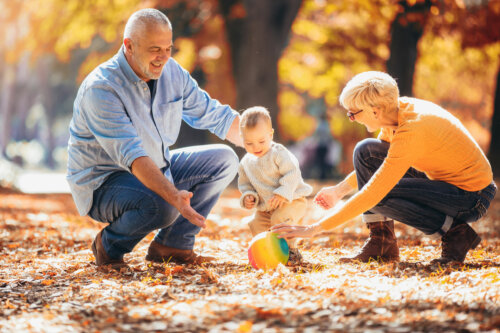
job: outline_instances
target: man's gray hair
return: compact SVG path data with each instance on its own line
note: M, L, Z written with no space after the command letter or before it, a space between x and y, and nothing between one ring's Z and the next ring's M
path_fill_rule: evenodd
M172 26L170 21L165 14L158 10L153 8L145 8L137 11L131 15L126 24L124 31L124 39L129 38L133 40L137 40L137 35L143 32L147 28L153 25L167 25L170 30L172 30Z

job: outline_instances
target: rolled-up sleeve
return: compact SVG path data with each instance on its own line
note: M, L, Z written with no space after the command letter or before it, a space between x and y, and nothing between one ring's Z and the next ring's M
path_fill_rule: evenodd
M238 112L234 111L227 105L223 105L218 101L210 97L207 92L200 88L197 83L186 70L181 68L184 80L184 89L183 120L190 126L194 128L208 130L216 135L221 139L225 139L227 133L234 120L238 115Z
M82 101L83 107L85 111L84 116L86 119L89 131L93 134L100 145L115 163L121 167L129 171L133 161L139 157L148 155L142 146L142 143L123 105L115 92L105 87L94 87L87 90Z

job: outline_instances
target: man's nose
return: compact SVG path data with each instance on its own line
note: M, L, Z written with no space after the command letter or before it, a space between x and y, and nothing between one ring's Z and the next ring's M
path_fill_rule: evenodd
M160 55L159 56L160 59L163 60L169 59L168 58L169 56L169 52L167 51L162 51Z

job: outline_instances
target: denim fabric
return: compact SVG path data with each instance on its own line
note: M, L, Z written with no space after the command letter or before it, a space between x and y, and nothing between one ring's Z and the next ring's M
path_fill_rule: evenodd
M455 223L475 222L485 214L497 190L494 182L482 190L474 192L467 191L445 182L430 179L422 172L410 168L394 188L371 210L364 213L363 218L365 222L383 221L388 218L396 220L416 228L428 235L438 236L443 234ZM365 185L381 165L386 157L390 143L376 139L365 139L356 146L354 153L354 167L356 172L359 190Z
M164 175L173 182L170 168L171 158L169 147L176 142L182 121L195 128L208 130L223 139L237 114L237 112L213 99L197 85L196 81L172 57L165 65L162 73L156 84L156 94L153 101L147 84L136 75L129 65L123 53L122 48L114 57L94 70L81 85L74 103L73 117L70 124L70 137L68 145L68 168L67 179L78 210L81 215L86 215L92 204L93 192L113 173L119 171L130 171L131 163L138 157L149 156L158 167L165 170Z
M149 233L154 230L160 229L156 235L155 240L164 245L180 249L193 249L196 234L201 230L180 215L178 211L159 196L147 188L133 175L125 171L120 171L112 174L94 193L93 204L88 215L98 221L110 223L102 232L102 241L105 249L109 256L117 259L122 258L124 254L132 251L135 245L139 242ZM223 191L236 175L238 166L238 158L232 149L226 145L213 145L199 146L171 151L171 172L176 187L181 190L187 190L193 192L191 206L199 213L206 217Z

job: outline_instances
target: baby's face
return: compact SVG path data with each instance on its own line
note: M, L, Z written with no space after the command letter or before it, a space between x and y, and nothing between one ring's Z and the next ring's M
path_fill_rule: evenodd
M243 140L244 146L247 152L256 156L260 157L266 154L270 149L273 136L273 130L267 122L263 121L259 121L255 127L251 128L247 128L243 129L241 133Z

